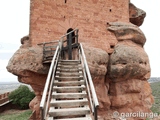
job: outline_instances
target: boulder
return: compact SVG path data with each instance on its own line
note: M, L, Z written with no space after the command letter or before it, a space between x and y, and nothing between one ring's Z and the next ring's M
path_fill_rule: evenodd
M115 34L116 37L118 41L130 40L137 44L141 45L142 46L145 44L146 40L146 38L144 34L139 28L139 27L130 23L118 22L110 22L109 25L110 25L107 29Z
M26 75L25 74L24 70L25 71L29 71L34 72L40 74L47 74L49 69L49 66L45 65L42 63L43 57L43 48L39 46L35 46L37 47L27 47L23 48L23 47L17 50L14 54L9 61L7 66L7 70L15 75L20 76Z
M22 83L28 84L31 86L35 93L36 97L31 101L30 106L31 110L36 112L36 116L38 120L39 118L39 113L40 115L39 109L40 109L39 107L43 91L47 76L49 68L49 65L45 65L42 63L43 55L43 51L42 47L38 46L30 47L26 44L28 44L28 41L22 40L22 45L15 53L9 61L7 67L6 67L8 71L17 76L18 76L18 81Z
M110 56L108 67L108 73L107 73L110 79L111 79L114 81L121 81L131 79L139 79L148 80L145 77L146 74L150 73L150 66L148 56L142 47L141 47L137 45L131 41L130 42L130 45L126 44L129 43L129 42L125 43L126 42L120 42L115 46L115 50Z
M134 24L134 25L141 26L143 23L144 19L146 16L146 12L141 9L137 8L134 4L130 3L129 6L129 16L130 22Z

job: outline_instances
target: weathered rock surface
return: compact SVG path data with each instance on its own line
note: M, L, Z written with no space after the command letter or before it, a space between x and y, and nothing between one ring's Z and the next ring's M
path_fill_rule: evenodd
M137 79L142 78L140 79L145 80L147 79L143 77L147 74L150 73L150 68L149 61L148 57L143 48L137 45L131 41L127 41L129 42L119 42L115 47L115 51L111 54L110 59L108 70L108 74L109 78L114 80L115 81L121 81L131 79Z
M129 12L130 22L138 26L141 26L143 23L144 19L146 15L146 12L138 8L134 5L131 3L129 5Z
M34 111L36 111L36 116L39 116L39 105L40 103L43 90L46 81L47 73L48 75L49 66L47 65L43 65L42 62L43 56L42 47L39 46L35 47L29 47L28 44L28 40L25 39L26 37L24 38L24 42L21 38L22 45L15 53L10 60L7 66L7 70L17 76L18 76L18 81L24 83L31 85L35 93L36 97L32 100L30 104L30 108Z
M108 110L110 108L110 104L111 104L108 96L108 92L109 88L106 86L109 86L109 84L105 83L105 78L107 71L107 65L109 60L109 56L107 52L101 49L88 46L88 45L83 44L86 57L89 67L92 77L95 87L95 88L97 95L99 103L100 104L99 109L104 110Z
M142 46L145 44L146 40L146 38L142 31L135 25L131 24L131 23L115 22L111 22L109 23L110 27L109 25L108 30L114 33L118 41L130 40L136 43L141 45Z
M16 51L12 58L10 60L7 67L7 70L12 73L19 76L23 76L25 73L22 72L26 71L30 71L41 74L47 74L48 72L49 66L45 66L42 64L43 54L42 47L36 46L38 47L29 47L23 48L23 47Z
M110 58L108 64L106 77L106 81L109 81L109 86L108 95L110 99L111 103L110 108L111 117L113 115L114 111L118 111L120 113L134 113L138 111L142 112L143 113L150 113L151 111L150 109L154 101L151 90L150 85L147 80L149 79L151 71L148 57L142 46L143 46L146 40L144 35L137 26L131 24L125 23L119 23L115 22L110 24L111 25L108 29L114 33L117 38L118 42L116 46L114 47L114 51L110 56ZM126 120L144 120L147 118L145 117L140 117L140 116L135 118L131 116ZM109 116L105 117L109 119Z

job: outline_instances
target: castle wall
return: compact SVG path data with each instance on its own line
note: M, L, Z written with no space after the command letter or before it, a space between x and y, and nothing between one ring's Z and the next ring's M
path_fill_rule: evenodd
M61 39L59 38L63 35L64 35L69 28L74 28L72 29L78 28L79 30L79 42L82 42L89 43L91 46L104 49L104 50L109 51L110 45L111 44L115 44L116 40L115 35L107 30L108 22L117 22L115 21L129 22L129 0L74 0L31 0L31 4L30 25L30 37L31 45L33 46L39 43L44 42Z

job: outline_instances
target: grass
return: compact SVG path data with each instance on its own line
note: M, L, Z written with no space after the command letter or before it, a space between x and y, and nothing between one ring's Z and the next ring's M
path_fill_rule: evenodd
M153 113L157 113L160 114L160 82L154 82L156 83L152 83L150 84L152 89L152 95L154 96L154 100L155 100L153 105L152 106L151 110L152 110Z
M0 114L0 120L28 120L32 112L31 110L9 110L7 111L6 111Z

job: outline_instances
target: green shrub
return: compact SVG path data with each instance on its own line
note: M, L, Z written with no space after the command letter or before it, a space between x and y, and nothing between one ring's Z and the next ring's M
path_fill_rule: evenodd
M22 109L28 109L29 108L29 104L30 102L35 96L34 92L31 91L28 87L24 85L20 85L20 86L9 94L9 100L12 100L12 104L16 104L17 105Z

